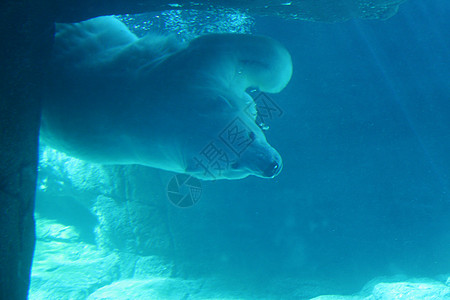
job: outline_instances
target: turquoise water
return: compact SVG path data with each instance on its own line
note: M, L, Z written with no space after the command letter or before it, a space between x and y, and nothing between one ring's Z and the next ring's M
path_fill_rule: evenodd
M188 41L201 34L213 32L251 33L272 36L291 52L294 70L290 83L278 94L251 93L257 104L259 114L264 116L265 136L283 157L283 170L275 178L265 179L252 176L238 180L187 182L170 172L138 166L103 166L84 162L42 146L36 209L38 239L33 269L30 299L308 299L322 295L357 295L359 300L369 296L389 299L450 299L450 70L448 29L450 21L446 14L450 7L445 1L409 1L402 5L395 16L387 20L356 20L333 24L288 20L272 17L252 17L234 12L219 14L169 12L142 16L121 16L139 34L148 29L158 32L174 31L184 40ZM171 202L174 193L188 196L181 208Z

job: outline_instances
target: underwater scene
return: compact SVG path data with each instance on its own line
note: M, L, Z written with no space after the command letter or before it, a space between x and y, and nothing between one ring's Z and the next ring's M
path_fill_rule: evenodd
M181 4L170 4L171 10L98 17L78 23L57 24L49 77L43 102L36 197L36 246L33 261L29 299L123 299L314 299L319 300L450 299L450 2L442 0L377 1L366 7L363 0L352 13L342 13L351 1L314 7L308 15L289 13L290 5L306 5L311 1L284 1L275 7L252 7L251 1L242 4L243 9L212 6L207 10L184 9Z

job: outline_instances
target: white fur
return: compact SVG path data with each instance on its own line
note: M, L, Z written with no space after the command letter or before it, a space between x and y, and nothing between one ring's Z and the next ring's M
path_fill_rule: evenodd
M246 114L245 109L254 102L245 90L252 87L268 92L279 92L288 82L292 73L292 65L289 53L277 42L267 37L246 35L225 34L207 35L194 40L188 46L179 42L172 36L149 36L139 39L114 17L101 17L80 23L59 25L57 30L50 81L45 98L41 131L43 139L50 145L73 156L90 161L107 164L140 164L172 171L191 174L199 178L210 179L198 165L195 159L209 142L221 143L219 135L236 117L243 121L254 135L254 140L244 152L234 156L232 165L214 178L240 179L251 174L267 178L267 167L276 162L281 165L281 157L267 142L263 133L254 121L255 116Z

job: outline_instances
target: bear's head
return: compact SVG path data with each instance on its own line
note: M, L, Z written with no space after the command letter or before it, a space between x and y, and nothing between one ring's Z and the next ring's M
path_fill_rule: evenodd
M268 37L236 34L214 34L203 36L194 40L185 48L169 56L155 67L151 65L147 68L141 68L139 76L143 99L149 95L161 95L153 98L152 104L158 103L159 115L170 115L172 122L170 128L165 128L167 137L176 137L176 148L173 141L160 143L172 146L164 148L168 158L157 167L189 174L195 177L206 180L225 179L238 179L253 175L260 177L271 178L279 174L282 168L282 160L280 155L267 141L263 131L256 123L257 110L253 98L247 93L247 89L257 89L262 92L273 93L281 91L288 83L292 74L292 62L288 51L278 42ZM176 162L175 167L166 162ZM162 99L155 103L155 99Z
M195 151L183 151L186 167L185 172L195 177L205 180L228 179L238 179L253 175L264 178L272 178L279 174L283 166L282 159L279 153L267 142L264 132L255 122L256 116L255 102L246 92L238 96L229 94L216 97L215 101L200 101L206 105L202 108L197 106L197 110L190 121L185 123L196 123L195 127L186 135L187 139L183 149L195 149ZM247 103L246 107L242 108L231 105L232 102ZM226 100L239 97L242 101L232 100ZM186 125L183 130L188 130ZM192 154L186 157L188 153Z

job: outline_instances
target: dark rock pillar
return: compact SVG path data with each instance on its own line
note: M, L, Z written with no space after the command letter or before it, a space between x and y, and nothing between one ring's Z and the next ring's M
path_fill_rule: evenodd
M37 159L40 113L41 94L47 62L50 52L53 35L53 22L49 7L44 6L45 1L25 0L2 0L0 6L0 172L0 299L14 300L27 298L30 275L30 271L35 242L33 213L34 205L35 186L37 171Z

